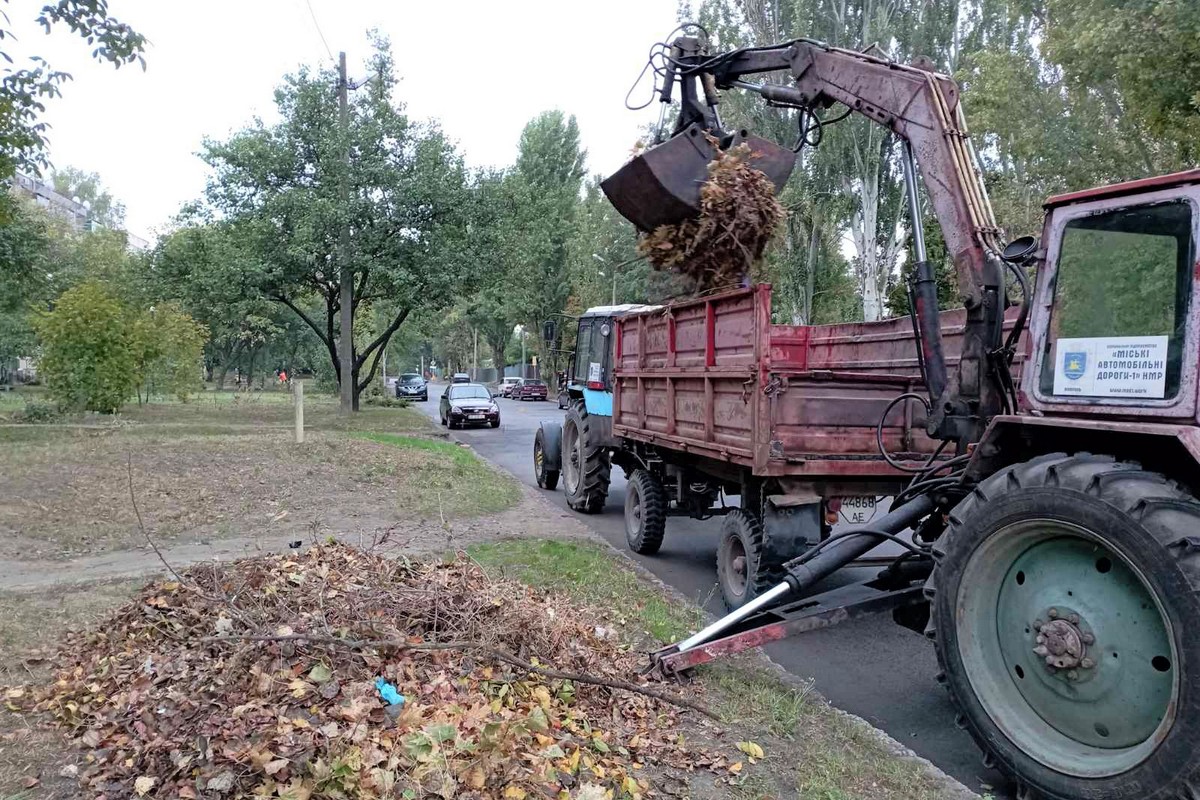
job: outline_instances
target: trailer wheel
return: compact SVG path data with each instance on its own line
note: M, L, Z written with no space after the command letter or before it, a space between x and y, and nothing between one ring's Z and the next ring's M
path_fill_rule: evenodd
M537 484L540 488L552 491L556 489L560 475L559 469L549 468L543 429L539 427L539 431L535 434L534 449L534 455L535 477Z
M725 605L731 611L740 607L777 584L778 569L772 569L762 561L763 525L760 517L743 508L730 511L724 518L717 553L717 566L718 582Z
M1053 454L1010 467L987 479L952 511L948 531L937 546L938 564L926 587L933 608L929 633L935 640L946 685L962 712L959 719L985 751L985 759L1018 780L1021 796L1056 800L1200 797L1200 637L1186 633L1200 616L1200 501L1163 476L1105 456Z
M568 506L573 510L590 514L599 513L603 508L609 487L611 474L611 460L608 451L593 442L589 419L584 403L580 400L570 406L563 425L562 454L561 460L564 485Z
M666 498L660 480L647 470L637 469L633 473L626 486L625 511L625 521L626 541L631 550L639 554L652 555L659 551L664 537L667 506Z

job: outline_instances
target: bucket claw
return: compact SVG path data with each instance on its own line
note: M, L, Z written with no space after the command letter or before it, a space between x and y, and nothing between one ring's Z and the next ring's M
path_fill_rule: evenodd
M614 207L641 232L649 232L662 225L676 224L698 215L700 210L700 189L708 178L708 165L717 154L709 134L698 124L692 124L667 141L640 154L603 182L600 186ZM730 138L729 147L745 142L751 147L752 165L766 174L779 192L794 169L795 156L792 151L768 140L741 131Z

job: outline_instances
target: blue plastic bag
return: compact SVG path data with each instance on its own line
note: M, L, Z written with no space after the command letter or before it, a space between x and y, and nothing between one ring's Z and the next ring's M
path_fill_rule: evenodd
M375 686L382 700L389 705L401 705L406 702L405 696L399 693L396 686L387 681L382 677L376 677Z

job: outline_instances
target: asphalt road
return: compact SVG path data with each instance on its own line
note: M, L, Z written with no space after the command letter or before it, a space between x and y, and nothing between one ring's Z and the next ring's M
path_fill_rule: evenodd
M814 679L816 689L836 706L869 721L975 791L989 791L998 797L1010 796L1001 774L983 767L980 752L966 733L954 726L955 712L944 690L934 680L937 667L933 647L924 637L895 625L888 615L806 634L766 648L771 657L794 674ZM720 520L699 521L671 516L661 552L652 557L629 555L670 585L718 615L724 610L716 585L715 562ZM535 486L532 463L532 443L540 420L564 418L554 402L524 402L500 399L501 429L475 428L451 432L454 438L470 444L478 453L514 474L522 482ZM606 508L600 515L580 515L581 520L615 546L625 549L623 514L625 480L620 470L615 468ZM439 422L439 399L445 386L430 385L430 401L414 404ZM566 510L561 486L549 498Z

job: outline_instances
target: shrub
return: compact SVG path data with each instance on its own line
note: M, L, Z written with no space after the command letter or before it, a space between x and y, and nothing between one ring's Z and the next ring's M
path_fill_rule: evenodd
M116 413L131 395L137 381L137 367L127 309L108 288L97 282L85 282L63 293L54 304L53 310L38 313L32 322L42 347L39 368L51 395L63 409Z
M47 423L56 420L60 415L58 408L50 403L35 401L26 402L25 408L17 412L16 417L18 421L28 423Z

